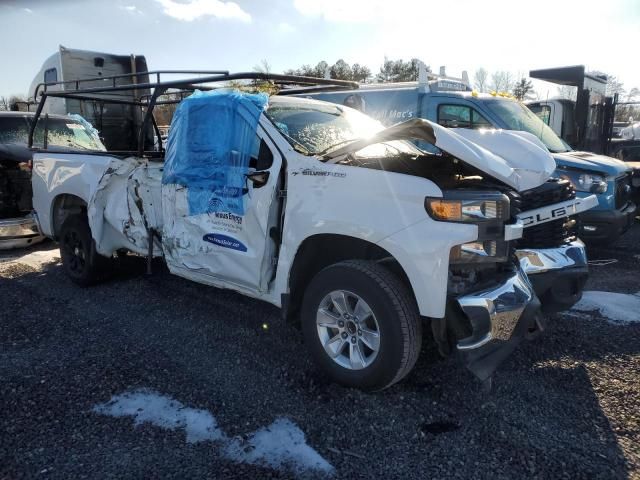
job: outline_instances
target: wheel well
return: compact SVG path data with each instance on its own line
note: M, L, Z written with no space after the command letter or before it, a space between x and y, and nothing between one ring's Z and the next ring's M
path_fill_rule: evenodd
M283 313L288 321L296 321L306 287L314 276L327 266L346 260L360 259L365 260L373 260L382 264L395 274L409 290L413 296L413 291L409 280L401 265L389 252L377 245L368 241L349 236L334 234L318 234L305 239L298 249L289 276L289 296L283 304Z
M86 216L87 208L87 203L81 198L77 196L69 194L63 194L56 197L53 202L51 220L52 218L52 229L55 240L58 240L61 227L66 219L72 215L82 215Z

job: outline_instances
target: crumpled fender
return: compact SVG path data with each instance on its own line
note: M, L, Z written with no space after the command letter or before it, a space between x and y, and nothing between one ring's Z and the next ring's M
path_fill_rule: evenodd
M157 204L159 209L160 202L150 198L151 193L160 191L160 179L149 176L148 167L133 158L128 158L123 160L113 159L109 166L99 181L97 188L88 205L88 218L97 251L103 255L109 256L119 249L127 249L145 256L148 250L149 228L156 230L160 229L161 215L152 207ZM155 255L160 255L162 250L156 239ZM153 183L157 183L157 188L153 188Z

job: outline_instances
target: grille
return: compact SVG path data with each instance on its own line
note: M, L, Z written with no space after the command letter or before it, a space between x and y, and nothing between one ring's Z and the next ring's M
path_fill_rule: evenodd
M522 192L520 205L521 211L526 211L538 208L552 204L569 200L574 199L576 195L574 189L568 180L552 179L538 187Z
M630 173L616 179L615 188L615 208L620 209L626 206L629 200L631 188Z
M517 241L516 248L554 248L576 239L577 235L577 223L574 217L566 217L538 225L525 228L523 232L523 237ZM573 199L577 196L570 182L566 180L551 179L544 184L536 188L525 191L520 194L514 193L510 195L512 206L512 215L522 212Z

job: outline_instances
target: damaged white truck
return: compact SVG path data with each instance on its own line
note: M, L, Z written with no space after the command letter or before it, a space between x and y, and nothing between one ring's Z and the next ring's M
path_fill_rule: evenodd
M461 353L467 366L481 379L487 378L520 341L541 328L540 304L523 267L539 272L585 264L585 251L577 246L536 251L518 243L524 228L558 220L571 227L571 216L593 205L596 199L577 199L568 182L549 180L555 161L533 136L514 132L472 132L473 140L424 120L413 120L388 128L348 107L286 95L321 88L355 88L351 82L252 73L219 75L189 80L43 92L37 116L49 97L60 97L105 102L105 93L153 91L152 95L129 102L144 109L137 152L35 152L33 166L34 207L42 233L60 242L62 265L71 279L82 286L101 281L116 252L128 251L149 257L163 257L171 273L197 282L230 289L281 307L286 317L300 322L307 347L318 365L335 382L369 390L383 389L402 379L412 369L421 349L423 323L430 326L441 354ZM173 118L166 151L145 151L145 132L154 125L153 106L164 103L167 90L191 94L180 102ZM212 89L211 85L231 81L270 82L279 92L271 96ZM412 139L436 145L442 153L435 155L416 148ZM523 197L537 198L532 210L522 212Z

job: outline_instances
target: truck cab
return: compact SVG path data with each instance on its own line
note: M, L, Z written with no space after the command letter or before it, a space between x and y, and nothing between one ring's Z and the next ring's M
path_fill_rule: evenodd
M135 83L146 84L149 80L149 74L145 57L141 55L122 55L68 48L60 45L57 51L45 60L32 82L28 94L31 101L38 103L44 91L62 91L73 88L98 88L105 85L120 86ZM99 128L106 147L113 150L128 150L137 144L137 138L133 136L137 126L141 120L139 110L132 106L122 103L105 103L107 97L97 94L92 102L73 98L53 98L44 105L43 113L62 115L71 114L81 115L90 123ZM119 92L122 101L131 101L149 94L148 89L142 88L136 91L128 90ZM152 139L152 132L148 131L147 138Z
M553 156L557 166L555 176L571 181L580 199L597 194L598 206L580 215L579 237L589 243L610 243L618 239L633 223L636 207L630 198L631 188L631 169L619 160L601 155L574 150L523 104L509 97L496 94L482 94L471 90L462 80L447 79L446 83L436 80L424 82L410 82L395 84L366 85L353 92L330 92L309 95L315 98L344 104L350 96L356 97L364 112L387 124L413 118L424 118L449 128L470 130L497 129L525 131L538 137ZM427 144L421 147L430 148Z

